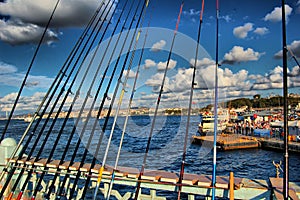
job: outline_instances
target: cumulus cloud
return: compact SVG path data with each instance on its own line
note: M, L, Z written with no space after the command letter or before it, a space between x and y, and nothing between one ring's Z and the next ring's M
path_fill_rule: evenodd
M25 74L23 73L18 72L17 68L15 66L0 62L0 71L1 69L0 76L0 84L7 86L9 86L20 87L20 83L23 81ZM38 88L48 88L51 83L52 83L53 79L45 76L39 76L29 75L26 84L26 88L30 89L31 88L33 87Z
M177 61L170 59L169 62L169 64L168 61L163 62L159 62L157 65L157 69L160 71L165 70L167 66L169 71L169 69L171 69L175 68L175 67L177 63ZM168 64L168 66L166 65Z
M278 22L282 20L282 7L275 7L273 11L272 12L267 14L264 18L265 21ZM285 8L285 15L287 16L285 16L288 22L288 17L291 15L293 8L292 8L288 5L286 3Z
M1 40L12 45L17 45L29 43L38 43L45 29L36 25L21 22L11 21L6 21L0 20L0 40ZM58 34L50 30L47 30L45 37L44 42L51 43L58 40Z
M0 62L0 76L2 75L9 74L17 72L17 68L15 66L7 64L7 63Z
M259 35L264 35L268 33L269 33L269 29L265 27L259 27L255 29L254 32L255 33Z
M224 60L223 63L232 64L243 62L251 61L255 61L259 59L262 54L263 53L255 52L253 49L249 48L244 50L244 48L240 46L234 46L230 51L229 53L226 53L223 59Z
M144 68L147 69L151 67L157 66L156 65L155 61L154 61L150 59L146 59L145 62Z
M153 44L150 50L153 52L157 52L163 49L163 48L166 44L166 41L164 40L160 40L160 41Z
M40 40L41 36L54 8L56 1L48 0L41 1L37 0L11 0L0 4L0 15L10 16L6 19L0 21L0 39L3 41L13 45L28 43L36 43ZM52 20L50 24L50 28L74 27L78 27L86 25L100 3L96 0L91 0L87 1L81 0L68 0L60 2ZM49 29L47 32L44 42L50 42L57 41L58 33Z
M124 78L127 74L128 72L128 78L134 78L136 74L133 70L129 70L129 73L128 70L124 70L123 73Z
M262 90L278 89L282 89L282 67L276 66L264 75L258 74L251 74L245 68L235 72L228 68L219 67L218 72L219 98L225 100L229 98L244 97L252 96L258 93ZM162 107L172 107L175 101L180 101L181 106L185 106L188 104L190 88L191 88L192 80L193 68L188 67L176 69L176 71L172 70L172 73L168 73L164 85L163 94L164 98ZM215 61L207 58L204 58L196 61L197 66L196 70L195 83L196 83L193 97L193 101L209 103L213 100L213 94L215 83L215 72L216 66ZM151 88L152 93L147 92L140 96L139 100L135 101L145 105L150 105L148 101L152 99L156 99L162 83L163 73L159 71L152 75L142 76L147 79L142 83ZM296 65L289 73L288 82L289 87L300 87L299 70ZM195 66L195 60L191 59L190 64ZM248 56L243 60L251 60ZM242 49L244 53L248 51L246 50Z
M239 38L243 39L247 37L248 33L249 32L253 30L253 24L251 23L246 23L242 26L241 26L234 28L233 33L237 38Z
M156 73L156 74L150 77L145 83L145 85L153 87L152 88L152 92L159 92L162 82L164 74L165 73ZM166 77L165 80L164 89L165 87L164 92L167 92L167 87L168 89L167 85L169 85L169 77Z
M30 112L34 112L39 105L45 95L46 94L41 92L37 92L30 96L21 96L17 105L15 114L16 113L19 114L24 114ZM5 97L0 97L0 110L5 112L6 111L11 111L11 108L17 96L17 93L11 93L4 96Z
M214 65L215 63L216 62L208 58L204 58L200 60L197 60L196 65L197 68L201 67L205 67L210 65ZM190 60L190 64L191 66L195 66L195 59L193 58L191 59Z
M288 53L290 54L292 52L295 57L300 58L300 40L296 40L294 41L289 45L287 45L289 51L292 51ZM281 59L282 57L282 50L279 51L273 56L277 59Z
M259 90L278 89L282 89L283 87L283 68L280 66L276 66L274 69L269 71L269 73L264 76L260 75L255 75L249 76L249 79L253 79L255 81L254 82L251 88L253 90ZM300 83L299 74L299 67L295 66L291 72L288 68L288 87L292 88L293 87L299 87L299 81Z

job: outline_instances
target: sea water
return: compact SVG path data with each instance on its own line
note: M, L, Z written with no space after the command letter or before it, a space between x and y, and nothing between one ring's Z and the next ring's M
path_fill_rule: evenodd
M149 146L149 151L146 157L146 169L163 170L179 173L184 149L184 143L187 128L189 129L187 137L185 169L186 173L212 175L212 148L211 144L196 145L191 143L192 135L196 134L199 117L193 115L189 126L186 125L187 116L157 116L155 125L152 128L153 116L130 116L127 124L122 148L118 165L122 166L133 167L140 169L145 155L145 150L148 144L150 131L152 135ZM217 176L228 176L230 172L234 172L235 177L254 179L267 179L276 175L276 170L273 161L278 163L284 159L282 152L273 151L258 149L244 149L217 153ZM102 141L99 141L101 134L94 134L91 145L88 145L88 140L92 132L92 126L87 126L85 133L81 134L82 128L79 122L76 126L76 130L67 154L66 160L72 156L79 138L81 138L75 161L80 162L83 154L86 149L89 151L85 162L91 162L94 157L98 159L97 163L102 163L112 126L113 121L113 117L110 117ZM54 128L50 131L50 124L54 121L51 119L45 126L43 133L32 153L34 157L36 155L46 134L50 133L49 138L41 157L47 158L51 150L59 132L62 128L63 119L58 119ZM124 127L125 117L119 116L117 121L110 146L106 164L114 166L121 136ZM67 123L63 130L54 154L53 159L60 159L75 124L76 119L70 119ZM300 182L300 155L296 153L289 153L289 173L290 181ZM18 141L29 124L21 120L12 120L12 121L5 137L13 137ZM35 132L35 134L26 150L26 155L30 152L40 130L45 122L44 118ZM95 132L101 133L105 119L97 120ZM4 128L6 121L0 121L0 132ZM100 149L96 155L96 146L100 143ZM28 140L27 136L23 145ZM283 173L279 174L282 178ZM91 191L88 195L92 195Z

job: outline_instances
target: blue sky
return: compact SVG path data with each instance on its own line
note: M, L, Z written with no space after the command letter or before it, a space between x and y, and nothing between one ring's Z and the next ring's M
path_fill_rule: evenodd
M282 94L282 62L280 58L282 42L281 21L281 1L268 0L258 1L220 0L219 39L219 59L222 64L219 69L221 92L225 98L251 97L256 94L267 96L273 94ZM0 5L0 109L4 111L9 110L19 88L33 55L42 32L56 1L52 0L39 1L35 0L1 0ZM19 109L28 110L35 109L65 60L89 19L99 4L99 0L62 0L47 33L47 37L42 46L34 63L27 85L23 91ZM154 99L157 94L157 86L161 81L161 71L166 61L181 2L177 0L167 1L150 0L145 18L143 35L150 19L151 34L147 41L147 48L143 60L143 69L141 73L138 86L140 90L137 95L140 105L152 105L149 100ZM166 85L166 91L170 92L166 97L166 101L173 99L187 99L189 90L191 70L189 66L195 55L195 49L192 43L188 45L190 40L196 42L201 1L189 0L184 2L183 12L179 26L179 33L175 41L174 51L178 53L172 56L172 68L168 74ZM197 74L197 81L199 88L205 87L212 88L214 74L216 17L215 1L206 1L204 11L200 45L203 51L199 58ZM287 0L286 4L287 30L287 43L298 59L300 58L300 36L299 32L300 12L300 0ZM295 62L289 56L288 65L291 76L289 80L289 92L300 93L300 74ZM212 96L211 92L197 90L194 97L195 101L204 101ZM124 1L120 0L109 31L111 32ZM133 84L132 78L128 82L128 88ZM132 70L132 77L136 71L136 65Z

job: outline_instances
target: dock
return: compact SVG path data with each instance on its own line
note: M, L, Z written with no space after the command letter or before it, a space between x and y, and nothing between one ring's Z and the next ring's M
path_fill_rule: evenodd
M265 149L273 150L278 151L283 151L284 149L284 141L276 139L266 139L262 138L260 139L259 139L262 148ZM300 153L300 143L298 142L289 141L289 151L292 152Z
M194 200L196 196L205 197L210 197L212 190L212 179L210 175L202 175L185 173L181 183L178 182L179 176L177 172L172 172L160 170L154 170L146 169L140 180L139 177L139 169L135 168L121 166L117 168L114 179L114 184L131 187L136 185L139 180L141 183L141 189L139 199L168 199L159 195L159 191L178 192L178 186L182 186L182 193L188 194L188 199ZM281 188L282 179L278 178L270 178L270 180L253 180L246 178L240 178L231 176L217 176L216 181L216 197L225 198L244 199L281 199L282 195L282 186ZM46 170L48 175L54 175L60 168L59 176L64 176L66 170L69 170L68 187L65 188L66 192L66 197L68 198L69 191L73 187L72 183L76 173L81 173L80 179L85 180L89 176L91 176L91 185L89 189L94 189L96 185L99 170L101 166L97 164L92 169L90 164L84 164L81 168L79 163L73 163L72 165L67 161L58 166L59 160L54 160L50 162L45 162L45 159L29 159L25 157L19 160L15 159L9 160L12 167L23 168L34 171L31 178L32 184L39 178L39 174ZM102 176L102 183L100 191L105 197L108 191L113 169L111 166L106 166ZM298 200L300 196L300 183L291 183L290 194L293 200ZM117 189L113 189L112 195L117 199L130 199L134 197L134 191L129 191L122 195ZM50 179L48 183L43 181L42 188L39 193L39 197L43 198L43 194L48 192L49 186L53 180ZM77 184L76 189L77 195L75 199L80 199L83 189ZM56 198L55 193L52 193L50 200ZM27 188L26 192L30 197L30 188ZM57 184L55 191L59 188ZM23 177L26 178L26 172Z
M269 150L282 151L284 150L284 141L278 139L272 138L256 137L240 135L228 134L219 134L217 137L217 148L222 151L232 150L245 149L256 148L260 148ZM192 143L195 144L201 144L204 142L213 143L214 137L211 135L207 136L192 136ZM291 152L300 153L300 142L289 141L289 151Z
M217 148L221 150L222 151L233 150L240 149L259 148L260 146L260 142L254 137L238 135L228 134L219 134L217 137ZM193 136L192 139L193 137L192 143L196 144L200 144L204 142L214 143L213 142L214 140L214 136Z

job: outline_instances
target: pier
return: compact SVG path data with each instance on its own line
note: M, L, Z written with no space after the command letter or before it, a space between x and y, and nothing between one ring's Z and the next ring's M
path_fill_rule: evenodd
M221 134L217 136L217 145L218 149L222 151L233 150L244 149L255 148L259 148L271 150L282 151L284 150L284 142L281 140L273 138L269 138L257 137L238 135L228 134ZM192 143L197 144L201 144L204 142L213 143L213 136L193 136L192 139ZM299 153L300 151L300 143L298 142L289 141L289 151Z
M223 151L240 149L257 148L261 147L260 146L260 142L254 137L238 135L228 134L219 134L217 137L217 148ZM200 144L204 142L206 142L213 143L214 137L212 136L193 136L193 140L192 143L196 144Z

